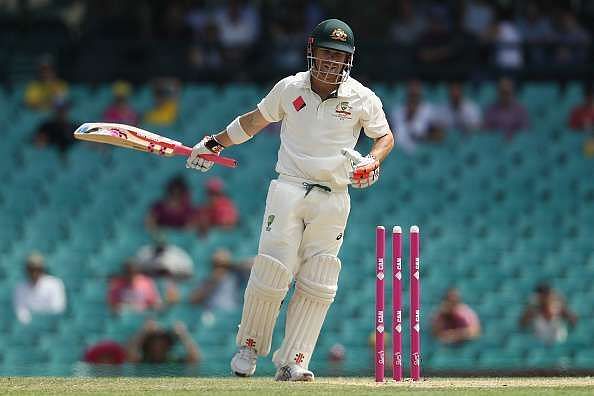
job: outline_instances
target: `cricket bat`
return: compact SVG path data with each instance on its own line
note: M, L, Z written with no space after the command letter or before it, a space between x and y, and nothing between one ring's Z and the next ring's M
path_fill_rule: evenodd
M188 147L177 141L168 138L136 127L123 124L111 123L84 123L75 131L73 135L76 139L100 143L104 143L126 148L138 150L164 156L190 156L192 148ZM233 168L237 166L237 161L231 158L222 157L214 154L204 154L200 157L220 165Z

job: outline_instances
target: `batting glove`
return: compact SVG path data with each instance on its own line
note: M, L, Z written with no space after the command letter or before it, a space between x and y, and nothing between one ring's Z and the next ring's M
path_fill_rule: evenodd
M188 168L200 170L201 172L205 172L209 170L213 166L214 162L204 159L199 155L204 154L212 154L219 155L223 148L212 136L206 136L192 148L192 151L186 162L186 167Z
M352 169L349 173L350 182L352 187L360 189L361 188L366 188L372 185L379 179L380 169L380 163L373 155L369 154L364 157L358 152L355 150L346 148L341 150L341 152L351 163Z

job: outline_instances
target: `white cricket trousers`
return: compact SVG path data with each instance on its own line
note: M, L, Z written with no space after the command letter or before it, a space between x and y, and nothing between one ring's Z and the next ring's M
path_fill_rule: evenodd
M281 262L295 276L299 271L301 264L315 256L323 254L337 256L343 241L343 237L350 209L350 198L346 186L329 186L324 183L318 183L332 189L329 193L319 187L311 187L309 193L303 183L315 184L303 179L280 175L279 179L271 181L268 192L259 245L258 253L270 256Z

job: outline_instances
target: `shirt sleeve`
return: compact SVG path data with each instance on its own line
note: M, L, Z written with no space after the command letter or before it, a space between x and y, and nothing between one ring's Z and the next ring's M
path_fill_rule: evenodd
M361 120L361 123L364 129L364 133L371 138L378 138L387 134L390 130L383 108L381 101L374 93L368 98L367 102L364 106L363 113Z
M31 320L31 314L27 306L26 301L25 291L23 286L19 284L15 289L13 295L13 304L16 316L21 323L29 323Z
M51 313L61 313L64 311L66 304L66 299L65 290L63 282L59 279L54 279L52 288L51 301L49 302L49 306Z
M475 326L479 325L480 322L478 317L474 311L468 306L465 305L461 311L462 317L463 317L465 321L467 326Z
M283 94L287 85L287 79L283 79L277 83L267 95L259 102L257 106L260 112L265 119L270 122L277 122L283 119L285 112L282 106L282 100Z

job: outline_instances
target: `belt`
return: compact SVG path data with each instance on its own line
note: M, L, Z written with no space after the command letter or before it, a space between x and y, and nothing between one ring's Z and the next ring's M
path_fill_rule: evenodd
M339 185L331 183L322 182L309 180L299 177L291 176L283 174L279 174L278 180L301 185L306 189L306 195L314 188L318 188L328 193L345 192L349 189L347 185Z
M302 184L303 186L306 190L305 196L306 196L310 193L313 188L318 188L328 193L332 192L331 188L320 184L314 183L303 182Z

